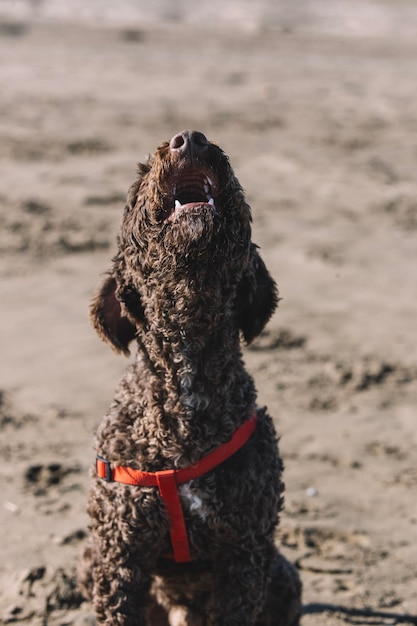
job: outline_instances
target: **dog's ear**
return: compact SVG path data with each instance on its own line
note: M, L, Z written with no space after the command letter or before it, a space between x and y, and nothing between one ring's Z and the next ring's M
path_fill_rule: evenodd
M101 287L94 297L90 307L90 317L93 325L99 336L110 345L117 353L130 354L128 347L130 342L134 339L136 332L136 327L132 322L124 313L124 307L118 294L118 289L116 279L110 274L105 280Z
M260 334L274 311L279 301L278 294L278 290L275 282L270 275L257 250L258 246L251 244L248 265L244 271L237 292L237 311L239 327L247 344Z

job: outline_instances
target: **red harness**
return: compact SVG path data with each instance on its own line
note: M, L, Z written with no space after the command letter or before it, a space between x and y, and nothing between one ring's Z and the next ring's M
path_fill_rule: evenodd
M96 468L97 476L109 482L117 482L130 485L141 486L157 486L164 503L170 522L170 534L175 562L191 562L190 550L183 512L178 492L177 485L185 483L210 471L238 451L249 439L256 428L257 418L256 411L252 416L241 425L229 441L202 458L198 463L187 468L167 470L155 472L146 472L122 466L111 467L110 462L99 456L96 457Z

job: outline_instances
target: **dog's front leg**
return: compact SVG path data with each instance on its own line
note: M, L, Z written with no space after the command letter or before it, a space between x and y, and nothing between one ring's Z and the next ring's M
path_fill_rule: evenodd
M264 604L271 573L271 565L273 550L269 546L249 551L238 552L234 549L231 554L226 548L221 557L216 563L214 573L215 587L207 609L207 626L254 626Z
M150 583L150 578L148 574L136 566L132 567L131 558L121 555L112 554L110 559L108 555L102 553L100 562L96 562L93 566L92 571L93 586L92 593L92 600L96 616L97 624L104 626L145 626L145 612L148 599L148 591Z

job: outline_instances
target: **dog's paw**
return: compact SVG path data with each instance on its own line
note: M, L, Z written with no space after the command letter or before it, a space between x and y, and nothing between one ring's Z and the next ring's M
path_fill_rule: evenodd
M203 626L203 623L200 617L196 616L195 613L186 607L182 606L173 606L169 612L169 626Z

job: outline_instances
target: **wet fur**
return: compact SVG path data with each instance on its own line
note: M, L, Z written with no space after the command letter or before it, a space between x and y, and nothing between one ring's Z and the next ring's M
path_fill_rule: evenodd
M277 305L277 289L251 239L251 214L243 192L223 151L212 142L195 165L210 172L216 182L216 210L203 208L167 221L172 181L181 169L190 166L164 143L139 169L137 178L129 192L112 268L91 304L91 316L96 331L116 352L128 354L131 341L137 343L137 356L119 384L113 402L96 433L96 452L116 464L149 471L187 467L227 440L252 411L256 403L255 386L242 361L241 339L249 343L260 333ZM273 422L265 410L258 409L258 427L248 444L216 469L180 488L193 562L179 565L165 557L171 551L168 519L156 487L133 487L94 479L88 506L91 534L80 568L80 584L86 596L92 600L98 624L126 626L169 623L173 626L235 626L265 625L292 626L298 623L300 608L300 585L297 573L277 551L273 540L282 498L281 464Z

